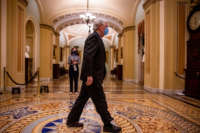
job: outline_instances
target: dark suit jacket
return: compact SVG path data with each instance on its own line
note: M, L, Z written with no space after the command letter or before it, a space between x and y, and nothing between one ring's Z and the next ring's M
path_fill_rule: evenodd
M89 35L85 42L83 58L82 68L81 73L81 80L86 81L88 76L92 76L95 79L100 81L101 82L104 80L106 73L105 65L106 57L104 44L101 38L98 34L97 32L93 32L93 33Z

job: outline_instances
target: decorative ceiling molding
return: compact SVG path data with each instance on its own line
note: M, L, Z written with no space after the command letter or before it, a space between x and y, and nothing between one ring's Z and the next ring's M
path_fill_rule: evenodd
M119 39L121 39L122 35L122 33L119 33L118 36Z
M72 25L78 24L82 24L85 23L80 17L80 15L86 13L84 12L78 12L80 13L75 13L63 15L58 17L53 20L53 24L55 29L59 32L60 31L66 27ZM91 13L99 19L107 22L109 26L110 27L111 27L117 31L118 33L122 31L123 27L123 22L120 20L112 16L99 13Z

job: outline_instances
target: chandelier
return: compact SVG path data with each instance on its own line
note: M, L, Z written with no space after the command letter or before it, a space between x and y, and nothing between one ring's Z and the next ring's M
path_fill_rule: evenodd
M96 17L91 14L92 13L86 12L85 14L81 14L80 17L84 22L86 22L87 25L91 23Z
M91 29L93 25L92 24L93 21L96 17L92 15L93 14L89 12L89 0L87 0L87 6L86 13L85 14L81 14L80 17L88 26L89 28L89 34L91 31Z

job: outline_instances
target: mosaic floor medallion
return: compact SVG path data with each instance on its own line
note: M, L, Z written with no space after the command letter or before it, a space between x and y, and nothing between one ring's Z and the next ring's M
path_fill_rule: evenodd
M0 126L6 126L0 130L4 133L103 133L102 129L103 125L99 116L96 112L93 104L90 100L86 106L81 117L80 122L84 123L84 128L68 128L65 123L66 123L66 117L73 103L65 102L67 103L60 102L56 102L32 105L22 108L22 107L16 110L5 113L1 113L1 122L3 118L13 119L14 121L10 122L9 124L5 122L5 124ZM115 101L109 104L109 109L113 116L116 124L122 127L122 132L125 133L198 133L200 129L197 125L183 118L172 112L168 111L141 105L137 104L129 104ZM7 124L7 126L4 125Z
M120 84L113 84L108 82L103 86L111 90L106 92L106 96L108 104L108 109L114 119L114 121L118 126L122 127L122 133L200 133L200 109L195 106L192 106L183 102L164 95L149 93L141 89L135 88L135 85L123 83L120 89ZM37 95L34 93L29 93L17 96L2 95L0 103L0 133L103 133L103 124L100 117L96 111L93 103L90 99L86 104L80 119L80 122L84 123L84 128L68 128L66 125L66 119L78 95L76 94L70 94L62 87L53 88L53 85L50 89L50 93ZM196 104L200 103L199 101L192 101Z

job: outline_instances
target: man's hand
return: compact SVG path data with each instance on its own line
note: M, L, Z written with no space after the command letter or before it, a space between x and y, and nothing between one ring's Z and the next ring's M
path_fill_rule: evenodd
M88 76L87 79L86 85L88 86L92 85L93 81L93 77L92 76Z

